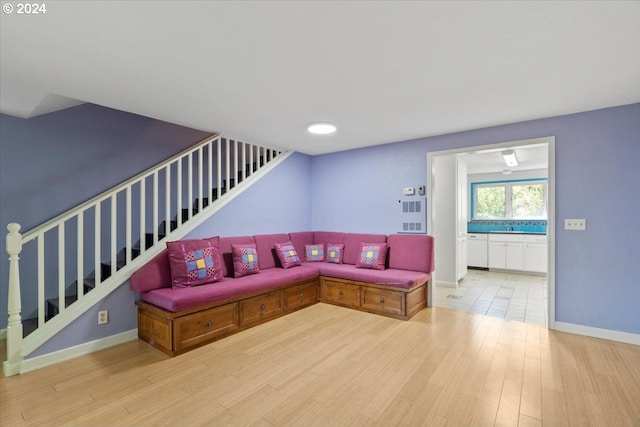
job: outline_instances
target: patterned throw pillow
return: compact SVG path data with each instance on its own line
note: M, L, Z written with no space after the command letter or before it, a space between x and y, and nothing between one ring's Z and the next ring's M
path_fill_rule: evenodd
M291 241L279 244L276 242L275 247L278 258L285 269L288 268L301 265L300 259Z
M344 248L344 244L331 244L327 243L326 252L326 261L330 263L334 263L341 264L343 263Z
M324 244L320 244L318 245L305 245L306 258L306 262L313 262L324 261Z
M258 256L255 244L232 244L232 252L234 264L234 277L238 278L246 275L259 273Z
M192 240L183 240L166 243L167 247L173 287L186 287L195 286L222 280L223 276L221 259L217 245L217 239L213 238L212 239Z
M385 269L385 265L387 249L387 243L362 243L360 253L356 263L356 267L383 270Z

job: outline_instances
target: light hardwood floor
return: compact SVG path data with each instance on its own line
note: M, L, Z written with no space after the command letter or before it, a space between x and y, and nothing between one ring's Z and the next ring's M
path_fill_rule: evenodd
M0 380L0 425L5 426L373 426L494 426L640 426L640 347L550 331L539 326L441 308L426 309L407 322L324 304L316 305L237 334L175 358L168 357L138 340L29 373Z

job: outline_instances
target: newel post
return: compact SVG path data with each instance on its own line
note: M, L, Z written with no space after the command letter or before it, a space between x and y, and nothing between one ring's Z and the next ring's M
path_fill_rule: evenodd
M7 350L7 359L4 363L3 370L5 376L9 376L19 374L23 358L22 353L23 325L21 319L21 301L19 271L19 255L22 249L22 237L19 232L21 227L18 223L12 223L7 226L9 232L6 239L6 249L9 255L9 268L8 305L8 319L6 344Z

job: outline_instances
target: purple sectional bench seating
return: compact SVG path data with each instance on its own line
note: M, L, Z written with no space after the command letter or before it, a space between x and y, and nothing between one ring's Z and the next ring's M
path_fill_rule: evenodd
M311 231L251 236L223 237L210 239L217 248L222 280L195 286L174 286L170 258L166 249L133 274L130 281L131 289L139 293L138 310L139 337L172 356L242 330L319 302L334 304L400 319L407 320L426 306L431 306L431 274L434 268L433 237L426 235L392 235ZM250 264L253 258L242 258L243 265L234 265L233 244L254 247L258 263ZM306 261L307 253L319 248L325 252L322 260ZM294 247L283 247L284 256L293 255L281 262L275 247L288 242ZM248 266L259 270L236 278L238 271ZM329 248L340 250L331 251L333 261L338 261L341 254L342 262L327 262Z

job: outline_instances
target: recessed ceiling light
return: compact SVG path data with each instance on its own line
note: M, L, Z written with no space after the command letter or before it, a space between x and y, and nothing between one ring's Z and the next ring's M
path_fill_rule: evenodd
M330 123L322 122L323 123L317 122L319 123L314 123L310 124L307 128L308 132L313 134L324 135L335 133L337 129L336 126Z

